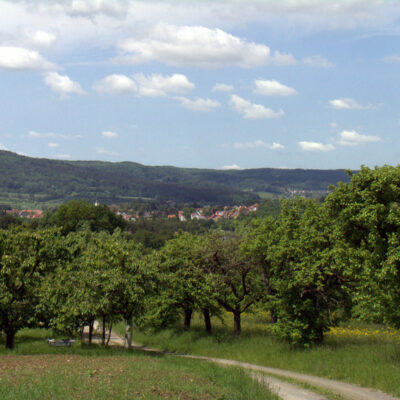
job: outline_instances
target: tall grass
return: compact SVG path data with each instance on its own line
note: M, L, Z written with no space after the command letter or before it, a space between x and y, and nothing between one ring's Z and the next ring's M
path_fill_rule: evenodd
M240 369L222 367L190 360L126 350L118 347L103 348L96 345L87 346L76 343L71 347L49 347L45 339L52 335L48 330L22 330L17 336L15 350L5 350L3 346L0 351L0 400L71 399L144 399L160 399L239 400L256 399L277 400L277 397L269 393L268 389L254 381Z
M341 380L358 384L362 386L376 388L400 396L400 337L399 332L385 330L381 327L366 325L355 324L334 330L326 335L324 344L305 349L294 349L273 337L268 323L264 316L248 315L243 318L243 334L239 337L235 337L232 332L232 326L228 318L224 324L214 320L213 335L208 335L204 332L200 318L195 319L191 330L186 332L180 329L170 329L154 333L137 331L134 336L134 340L145 345L171 351L216 357L233 359L261 365L291 370Z

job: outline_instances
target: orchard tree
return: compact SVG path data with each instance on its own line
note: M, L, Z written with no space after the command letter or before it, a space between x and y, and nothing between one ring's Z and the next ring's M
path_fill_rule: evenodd
M282 337L294 345L305 345L322 342L324 334L335 323L334 312L347 306L351 284L351 273L349 266L351 259L345 242L336 235L326 209L312 200L299 199L295 201L283 201L281 214L277 218L273 231L267 231L269 245L266 249L265 258L267 265L271 268L270 283L272 291L271 301L277 314L276 332Z
M66 257L66 249L59 231L53 229L33 231L21 228L12 228L7 231L0 231L0 326L6 335L6 348L13 348L15 335L19 330L25 327L37 326L39 322L38 318L41 298L40 293L41 285L46 274L58 265L62 265Z
M234 333L239 336L241 332L241 314L250 308L253 304L261 299L264 293L263 286L261 279L261 272L253 257L244 253L241 249L242 237L236 234L222 231L211 232L207 237L207 267L208 271L211 275L211 282L219 304L222 307L227 311L233 314L234 324Z
M326 198L326 204L331 218L335 220L336 233L349 243L353 255L357 255L351 266L354 276L357 276L358 288L355 300L357 304L356 312L366 319L386 323L396 328L400 328L400 261L399 257L400 245L400 167L387 166L371 168L362 166L358 174L351 175L350 183L339 183L333 192Z
M159 271L157 296L154 298L152 319L155 324L162 327L177 321L182 311L184 317L184 329L190 328L193 311L203 312L206 332L211 332L211 314L218 314L218 307L215 299L216 295L210 280L212 276L204 271L205 257L204 240L202 236L182 232L173 239L167 242L161 250L153 255L153 259Z

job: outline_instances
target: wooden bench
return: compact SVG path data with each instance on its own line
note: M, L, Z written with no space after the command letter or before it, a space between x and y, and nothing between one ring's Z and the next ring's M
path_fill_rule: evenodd
M50 346L61 347L70 347L75 341L76 340L70 339L63 339L59 340L55 339L47 339L47 341Z

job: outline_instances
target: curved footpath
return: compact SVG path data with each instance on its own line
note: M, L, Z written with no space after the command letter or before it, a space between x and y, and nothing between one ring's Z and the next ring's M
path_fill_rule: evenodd
M392 396L377 390L362 387L340 381L274 368L233 360L202 356L188 355L168 352L134 344L133 348L143 351L168 355L185 358L201 360L216 363L222 365L240 367L250 371L256 371L261 373L252 372L250 376L269 387L270 390L284 400L328 400L320 395L293 384L285 382L274 377L288 378L300 382L306 383L319 388L325 389L348 400L400 400L400 398ZM113 331L110 342L114 345L124 345L124 340Z

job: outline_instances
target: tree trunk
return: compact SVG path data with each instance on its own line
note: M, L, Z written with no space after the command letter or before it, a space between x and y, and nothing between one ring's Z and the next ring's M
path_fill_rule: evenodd
M241 312L237 310L235 310L233 314L234 314L234 334L238 336L241 334Z
M93 331L94 325L94 321L92 321L94 320L90 321L89 326L89 335L88 340L90 345L92 343Z
M6 334L6 348L9 349L13 349L15 344L14 340L15 338L15 332L13 331L8 331Z
M193 310L191 309L185 309L184 312L184 328L185 330L189 330L191 325L191 321L192 315Z
M125 334L125 340L124 347L128 349L131 349L132 347L132 327L133 323L132 321L132 317L130 317L126 319Z
M270 312L270 322L276 324L278 320L277 315L274 309L271 309Z
M106 319L105 315L103 315L102 320L102 343L103 347L105 345L106 333Z
M109 344L110 340L112 331L113 321L111 320L110 322L108 336L106 344L106 348Z
M203 309L203 313L205 326L205 331L209 334L211 334L212 328L210 314L209 309Z

